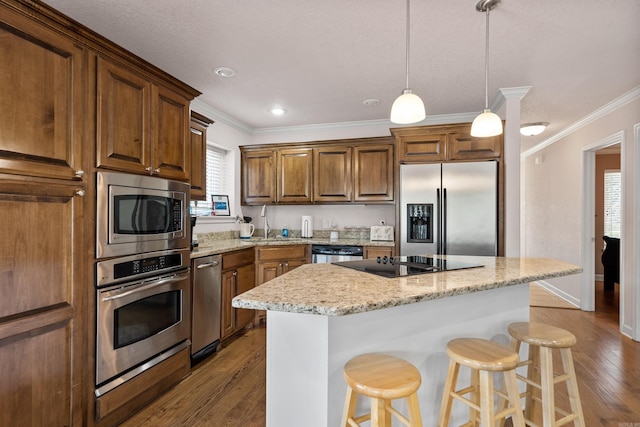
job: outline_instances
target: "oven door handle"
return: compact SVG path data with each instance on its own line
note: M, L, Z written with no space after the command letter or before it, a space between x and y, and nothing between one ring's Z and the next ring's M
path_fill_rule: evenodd
M189 273L185 273L183 274L170 276L161 278L148 283L135 289L130 290L117 295L112 296L103 298L102 301L109 301L118 299L156 287L170 283L177 282L184 280L189 278Z

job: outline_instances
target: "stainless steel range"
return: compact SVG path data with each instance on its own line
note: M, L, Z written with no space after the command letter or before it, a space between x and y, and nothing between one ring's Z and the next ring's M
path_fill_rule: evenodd
M384 277L390 278L410 276L414 275L463 269L483 267L483 265L459 261L459 260L446 259L430 256L398 256L389 258L385 256L374 259L340 262L334 262L333 264Z

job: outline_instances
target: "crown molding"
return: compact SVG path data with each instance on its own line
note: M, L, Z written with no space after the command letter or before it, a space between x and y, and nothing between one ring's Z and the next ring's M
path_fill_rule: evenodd
M521 153L521 160L525 160L529 156L541 150L566 137L572 133L603 117L628 104L640 98L640 85L630 91L613 100L576 122L572 124L560 132L552 136L546 140L528 150Z

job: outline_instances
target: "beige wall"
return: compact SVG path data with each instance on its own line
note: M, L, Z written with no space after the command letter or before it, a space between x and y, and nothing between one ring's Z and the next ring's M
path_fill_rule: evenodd
M620 154L597 154L596 159L595 206L595 237L596 241L595 260L595 273L598 277L604 275L604 269L601 260L602 253L604 249L604 244L602 237L604 234L604 174L606 170L620 170Z
M624 199L623 226L625 238L622 243L622 251L624 270L620 272L625 285L621 301L621 322L623 332L638 337L636 316L638 309L637 294L640 290L640 284L634 279L638 274L639 253L640 242L636 242L640 225L634 222L640 213L634 211L640 189L640 184L634 181L634 165L640 157L638 152L640 141L635 141L634 126L640 122L640 96L634 96L631 101L610 111L601 112L594 120L537 151L530 149L522 160L523 197L523 235L524 257L552 257L579 265L592 260L591 256L583 258L582 238L583 206L585 198L592 196L583 194L583 160L585 150L609 138L616 133L624 132L622 158ZM584 298L581 274L555 279L549 279L548 283L569 299L581 305ZM600 248L601 236L597 239L593 235L595 248Z

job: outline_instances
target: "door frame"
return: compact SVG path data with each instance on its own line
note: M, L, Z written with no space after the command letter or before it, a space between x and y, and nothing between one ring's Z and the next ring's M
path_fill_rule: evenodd
M597 151L620 143L621 151L620 167L622 178L621 235L625 235L625 215L627 198L624 178L626 170L625 165L626 150L625 131L623 130L602 139L586 145L582 147L583 191L582 226L581 241L582 239L581 263L583 267L581 290L581 309L585 311L595 311L595 247L596 243L595 228L595 156ZM625 252L624 245L621 245L620 254L620 329L623 333L625 286Z

